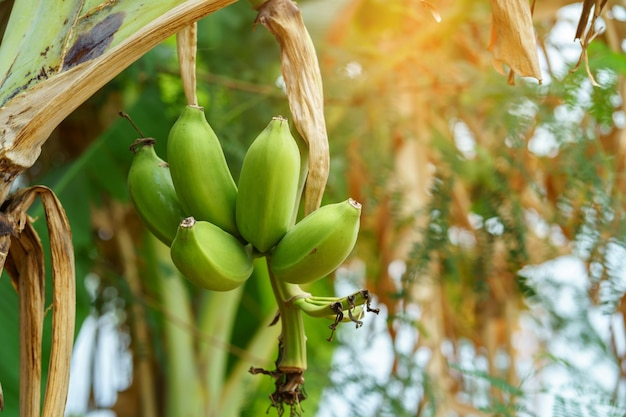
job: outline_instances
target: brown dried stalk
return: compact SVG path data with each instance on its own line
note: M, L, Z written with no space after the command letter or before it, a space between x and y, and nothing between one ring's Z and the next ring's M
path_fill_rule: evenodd
M264 26L275 36L281 47L281 68L287 92L290 108L296 128L309 146L308 163L309 170L306 182L304 209L305 215L317 209L320 205L328 177L330 160L328 140L325 121L322 79L314 46L302 19L301 11L292 0L269 0L259 7L256 21Z
M26 212L36 198L40 197L43 203L49 235L51 252L53 292L52 301L52 338L49 365L42 416L47 417L54 417L63 415L67 398L69 383L69 371L74 335L75 313L75 281L74 258L69 222L59 201L51 190L42 186L34 186L19 192L11 197L3 213L2 231L5 236L10 236L11 244L6 261L6 269L18 289L20 296L20 369L20 415L26 417L40 416L42 328L43 330L45 270L43 250L39 239Z
M182 83L188 105L198 106L196 90L196 63L197 41L197 22L194 23L182 29L176 34L178 58Z

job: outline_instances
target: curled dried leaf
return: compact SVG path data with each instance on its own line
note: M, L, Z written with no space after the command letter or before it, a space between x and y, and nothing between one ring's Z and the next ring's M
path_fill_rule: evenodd
M264 26L276 37L281 49L281 70L285 82L290 108L296 128L309 146L308 161L309 173L306 181L304 210L305 215L317 209L320 205L329 173L330 155L324 113L322 78L313 42L303 22L300 9L290 0L269 0L260 7L256 21Z
M43 249L26 211L38 195L42 201L49 233L52 267L53 292L52 297L52 340L42 417L62 416L65 407L69 385L69 371L74 335L75 313L75 277L73 248L69 222L60 202L49 188L41 186L35 186L20 191L13 195L4 207L3 220L13 219L13 226L5 224L3 231L8 231L4 236L10 236L11 243L6 260L6 269L17 286L20 296L20 320L27 320L20 328L21 334L21 376L20 415L39 415L41 372L41 339L44 310L44 298L45 272Z
M494 65L499 72L504 73L503 65L507 65L511 70L508 83L513 83L513 73L526 77L532 77L542 81L538 57L538 53L532 19L531 9L528 0L491 0L492 10L492 20L491 39L489 49L493 55Z
M75 320L75 279L74 256L70 226L64 210L60 202L51 190L44 187L36 188L44 205L50 239L53 279L53 293L52 340L42 417L52 417L62 415L64 411L69 387L69 371L72 352Z
M29 416L40 416L41 380L41 370L45 285L45 270L43 248L35 230L30 223L26 223L18 237L11 237L11 248L6 262L12 266L6 270L16 272L17 276L12 276L12 280L17 283L19 298L20 367L20 396L19 403L20 415Z

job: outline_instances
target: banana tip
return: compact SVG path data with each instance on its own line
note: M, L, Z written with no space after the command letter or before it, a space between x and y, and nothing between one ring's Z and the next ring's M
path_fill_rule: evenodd
M146 137L142 138L136 139L134 143L129 148L131 152L136 153L141 147L146 146L154 146L155 142L157 141L153 138L149 138Z
M355 208L360 210L362 208L362 204L351 198L349 198L349 203Z
M180 221L180 223L179 226L183 228L190 228L194 226L196 222L196 219L193 217L188 217Z

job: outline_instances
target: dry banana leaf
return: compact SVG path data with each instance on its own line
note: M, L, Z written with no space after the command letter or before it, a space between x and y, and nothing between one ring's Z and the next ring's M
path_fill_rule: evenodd
M42 331L43 331L45 272L43 248L26 212L36 197L40 197L42 201L49 233L52 268L52 340L42 417L59 417L64 413L69 383L69 371L74 335L75 311L75 276L73 248L69 223L61 204L51 190L42 186L34 186L16 193L7 202L4 213L4 218L15 220L10 230L11 245L6 260L6 269L19 291L20 305L20 373L20 416L40 416Z
M276 37L281 49L281 68L287 92L290 108L296 128L309 146L308 162L309 170L306 182L304 209L305 215L317 209L320 205L328 177L330 161L328 139L325 123L322 78L313 42L303 22L300 10L292 0L269 0L258 8L257 22L262 24Z
M14 266L6 271L15 270L19 276L11 276L17 284L19 295L20 365L20 416L40 416L41 380L41 366L45 288L45 272L43 248L35 230L30 223L26 222L19 236L11 238L12 242L7 262Z
M198 106L196 90L196 63L197 41L197 23L195 23L185 27L176 34L178 58L182 83L188 105Z
M11 245L11 236L15 236L19 233L20 229L13 213L0 212L0 274L5 266L5 261L8 255ZM17 287L17 283L13 282L14 286ZM9 274L12 276L15 274Z
M513 84L513 75L517 74L524 77L533 77L541 82L541 74L539 65L537 44L533 26L531 9L528 0L491 0L492 12L492 20L491 39L489 48L493 55L494 65L498 71L504 74L503 64L510 67L509 82Z

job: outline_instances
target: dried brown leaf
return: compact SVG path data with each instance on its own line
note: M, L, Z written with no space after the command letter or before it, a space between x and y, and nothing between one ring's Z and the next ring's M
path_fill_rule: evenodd
M40 416L41 380L41 366L45 288L45 271L43 249L36 232L30 223L26 223L18 237L11 236L11 248L6 261L12 266L6 272L12 271L18 275L11 278L17 283L19 298L20 360L20 395L19 402L20 416Z
M281 68L286 87L290 108L296 128L308 144L309 148L308 162L309 170L306 184L304 209L305 215L317 209L320 205L328 177L330 160L328 140L324 115L324 108L322 78L313 42L303 22L300 9L290 0L269 0L260 7L256 22L261 23L276 37L281 49Z
M20 297L21 366L20 389L20 416L39 416L41 388L41 345L44 308L44 299L45 271L43 250L39 239L26 212L36 197L40 197L42 201L49 233L52 267L53 294L52 299L52 340L42 417L55 417L64 413L69 383L69 371L74 335L75 313L75 277L73 248L69 223L61 204L49 187L35 186L20 191L10 198L4 216L10 219L15 219L11 235L11 245L6 261L6 269L18 286Z
M64 210L60 202L50 189L43 187L31 187L36 189L43 203L46 217L50 240L53 280L53 294L52 339L47 380L42 417L53 417L62 415L65 409L69 384L69 371L73 345L75 318L75 279L74 256L70 226Z
M507 65L513 73L526 77L533 77L541 82L541 73L539 65L538 54L529 0L491 0L492 10L492 21L491 38L489 49L493 55L494 67L504 75L503 65ZM513 83L512 73L508 82Z

